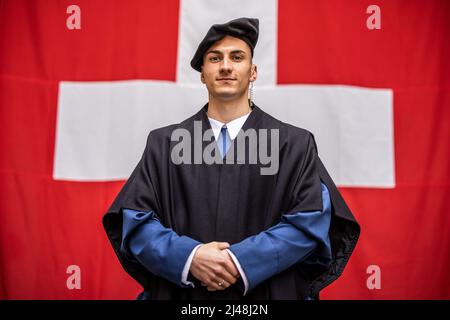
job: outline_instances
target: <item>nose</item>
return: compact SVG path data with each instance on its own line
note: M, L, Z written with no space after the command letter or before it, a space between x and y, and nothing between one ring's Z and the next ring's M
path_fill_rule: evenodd
M221 64L220 67L220 72L223 73L227 73L231 72L232 68L232 64L230 60L227 57L223 59Z

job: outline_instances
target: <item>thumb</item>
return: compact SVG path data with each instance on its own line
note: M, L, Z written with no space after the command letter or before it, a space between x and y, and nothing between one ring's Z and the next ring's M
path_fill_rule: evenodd
M220 250L226 249L230 247L230 244L227 242L217 242L217 248Z

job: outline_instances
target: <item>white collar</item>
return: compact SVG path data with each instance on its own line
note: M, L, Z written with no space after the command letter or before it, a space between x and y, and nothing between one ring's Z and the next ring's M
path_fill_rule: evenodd
M233 140L234 140L238 134L243 125L250 114L250 111L249 113L245 115L235 119L227 123L226 124L227 130L232 141ZM215 139L217 140L220 133L221 129L225 124L215 119L208 117L209 120L214 133Z

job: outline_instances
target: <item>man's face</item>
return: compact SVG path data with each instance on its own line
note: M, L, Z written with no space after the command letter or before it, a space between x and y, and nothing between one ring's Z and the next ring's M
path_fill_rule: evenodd
M251 50L247 43L241 39L230 36L226 36L213 44L208 50L204 56L201 76L201 80L207 87L209 94L220 100L231 101L239 98L243 95L247 95L248 86L250 81L256 80L257 71L256 66L252 64L251 55Z

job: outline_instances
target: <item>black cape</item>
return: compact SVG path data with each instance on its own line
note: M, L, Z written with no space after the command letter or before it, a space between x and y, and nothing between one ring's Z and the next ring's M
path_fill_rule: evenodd
M340 276L359 238L360 228L318 156L313 135L308 131L277 120L255 105L241 129L279 129L279 169L276 175L260 175L261 164L174 164L171 160L171 150L178 142L170 140L173 129L185 128L194 136L194 121L201 121L203 132L211 127L206 113L207 103L198 113L182 122L154 130L149 133L145 150L139 163L103 218L103 224L110 241L123 267L148 293L151 299L303 299L307 297L318 297L319 291ZM215 241L225 241L233 244L258 233L278 223L282 215L302 211L322 210L321 181L328 187L332 204L332 214L330 236L333 260L329 266L299 263L263 282L243 298L241 290L235 285L223 291L210 292L198 283L194 288L182 288L151 273L139 263L120 252L122 236L122 209L127 208L145 212L154 211L164 226L171 228L180 235L186 235L204 243ZM203 143L203 147L210 144L212 140ZM234 139L230 148L236 147Z

